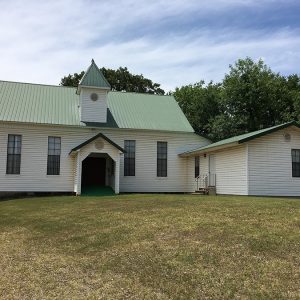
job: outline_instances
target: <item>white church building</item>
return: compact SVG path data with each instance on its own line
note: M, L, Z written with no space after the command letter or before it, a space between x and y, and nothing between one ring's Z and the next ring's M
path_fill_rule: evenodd
M77 88L14 82L0 81L0 196L12 193L33 193L44 192L80 194L91 187L110 187L117 194L121 192L173 193L189 193L197 191L214 191L218 194L292 196L300 196L300 130L298 124L292 122L232 138L212 144L209 140L195 133L173 96L165 96L111 91L110 85L93 60Z
M86 186L110 186L116 192L193 192L195 180L194 175L194 157L180 157L178 154L186 149L209 145L208 140L196 134L173 97L147 94L119 92L111 91L110 85L93 60L80 83L78 88L0 81L0 192L71 192L79 195Z

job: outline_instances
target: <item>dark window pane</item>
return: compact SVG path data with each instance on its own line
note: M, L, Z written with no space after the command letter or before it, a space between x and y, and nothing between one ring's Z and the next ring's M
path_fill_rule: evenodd
M60 173L60 156L58 155L48 155L47 171L47 175L59 175Z
M8 135L7 152L7 160L6 173L9 174L20 174L21 156L21 150L22 136L20 135Z
M157 177L167 177L167 142L157 142Z
M59 175L60 173L60 164L61 144L61 138L59 137L48 137L48 151L47 170L47 175Z
M300 177L300 150L298 149L292 149L292 153L291 151L292 157L292 176L295 177Z
M135 176L135 140L125 140L124 143L124 148L126 152L124 154L124 176Z

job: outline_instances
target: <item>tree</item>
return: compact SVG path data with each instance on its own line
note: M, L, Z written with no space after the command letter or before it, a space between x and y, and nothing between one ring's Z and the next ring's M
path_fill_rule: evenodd
M249 58L242 60L238 60L235 64L230 66L230 72L225 77L222 84L224 93L222 97L221 108L222 119L219 115L216 119L218 126L224 128L223 137L228 137L228 126L230 129L231 135L240 134L253 131L289 121L295 117L295 112L291 90L290 86L295 85L295 82L291 82L292 78L290 80L272 71L261 59L257 63ZM216 126L212 122L211 129Z
M68 76L64 76L61 80L60 85L65 86L77 87L79 83L85 72L83 71L80 73L74 73L73 75L69 74Z
M250 58L238 60L234 65L230 65L230 70L221 83L217 84L209 83L206 87L203 81L194 85L185 86L176 89L174 95L195 130L207 136L215 141L268 127L293 120L300 120L300 79L298 75L291 75L286 77L274 72L261 60L255 62Z
M195 131L203 135L210 137L208 124L210 123L211 119L214 119L220 112L220 100L222 89L220 84L215 84L211 81L207 86L203 80L199 82L192 85L181 86L181 88L177 88L173 94L178 103L193 127Z
M165 94L164 90L160 88L160 84L154 83L150 79L146 78L141 74L137 75L130 73L126 67L119 67L117 70L101 68L103 74L110 84L112 88L112 90L117 91L135 92L155 94L163 95ZM74 73L73 75L69 74L61 79L60 85L67 86L72 86L77 87L80 81L84 74L84 70L80 73Z

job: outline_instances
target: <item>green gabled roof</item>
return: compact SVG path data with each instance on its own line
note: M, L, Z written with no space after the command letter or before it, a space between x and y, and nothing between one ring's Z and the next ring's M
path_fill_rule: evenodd
M124 128L131 128L138 129L142 128L156 130L186 131L190 132L194 131L173 96L161 96L149 94L117 92L108 92L108 106L111 113L119 127Z
M101 88L110 89L111 87L109 83L106 79L101 71L96 64L92 58L91 64L87 70L79 83L79 89L81 85L82 86L94 87Z
M0 81L0 120L3 121L24 122L33 123L52 124L75 125L80 125L79 102L79 97L75 92L77 88L35 84Z
M170 131L189 132L195 132L181 110L173 96L161 96L149 94L145 94L118 92L108 91L108 100L107 123L91 123L85 124L80 121L79 95L75 93L77 88L69 87L44 85L12 82L0 81L0 121L21 122L43 124L103 127L129 129L140 129Z
M80 149L86 145L87 145L93 141L100 137L107 141L110 144L119 150L124 153L126 153L126 151L121 147L120 146L110 139L105 135L101 133L98 133L93 137L80 144L72 149L69 154L76 151Z
M213 143L209 145L184 152L180 153L180 155L186 155L204 151L207 150L213 150L214 148L226 146L232 144L239 144L247 142L257 138L288 127L291 126L295 126L300 128L299 124L294 121L289 122L285 123L279 125L264 129L236 136Z

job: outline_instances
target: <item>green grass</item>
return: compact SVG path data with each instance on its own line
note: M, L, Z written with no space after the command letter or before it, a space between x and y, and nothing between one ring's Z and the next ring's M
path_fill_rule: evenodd
M243 197L217 197L182 195L123 195L107 197L51 197L13 200L0 202L0 299L300 299L300 199L286 199Z

